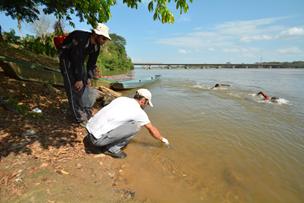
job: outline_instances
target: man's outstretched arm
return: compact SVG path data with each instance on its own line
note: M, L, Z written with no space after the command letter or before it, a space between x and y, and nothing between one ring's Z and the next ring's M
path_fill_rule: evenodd
M162 137L159 131L156 127L151 124L153 123L149 123L145 125L144 125L147 130L149 131L150 135L151 135L156 139L160 140L161 141L167 145L169 145L169 141L166 138Z

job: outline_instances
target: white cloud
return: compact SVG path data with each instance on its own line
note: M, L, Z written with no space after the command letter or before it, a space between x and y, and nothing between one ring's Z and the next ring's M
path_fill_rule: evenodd
M159 38L158 43L161 44L175 46L185 47L194 48L201 47L203 42L201 38L200 37L196 37L190 36L193 34L187 34L187 36L182 36L170 38L166 38L160 39Z
M280 55L285 54L298 54L303 53L303 50L294 47L277 50L273 50L273 47L286 43L285 39L292 37L296 39L300 37L304 36L304 31L303 27L287 27L286 25L280 24L280 20L287 18L285 17L279 18L270 18L244 21L226 22L215 26L211 29L207 30L196 26L192 31L166 38L158 39L156 43L179 48L179 53L187 54L190 50L194 54L203 53L204 55L213 52L224 55L235 55L236 57L251 58L252 61L262 55L275 57L274 54ZM289 46L293 46L293 43L298 46L297 42L288 40Z
M230 46L235 44L239 42L239 41L244 42L267 40L275 39L275 36L267 33L279 32L277 31L282 28L280 27L269 26L282 18L267 18L263 19L244 21L226 22L215 26L211 31L204 31L197 28L197 27L193 29L196 31L188 32L183 35L175 36L170 38L166 38L158 39L157 43L166 45L193 48L205 48L226 46Z
M223 48L222 51L226 53L236 53L241 54L245 55L243 54L254 53L255 55L258 54L260 52L259 49L253 48L246 48L238 46L234 46L236 47Z
M260 41L270 40L274 39L274 37L269 35L264 34L262 35L246 36L241 36L240 40L241 42L245 42Z
M233 47L235 48L225 48L224 47L223 52L232 53L237 53L241 52L241 49L239 48Z
M282 31L279 36L282 37L289 37L300 36L304 36L304 29L300 27L293 27L291 28L290 28L287 30Z
M216 26L216 30L222 33L224 33L234 35L242 35L247 34L258 33L259 32L259 28L261 27L270 25L282 18L265 18L263 19L252 20L244 21L238 21L226 22L222 24Z
M203 30L203 27L196 27L192 30L199 31Z
M185 49L179 49L178 52L182 54L187 54L191 52Z
M289 47L287 48L278 49L277 52L277 53L287 55L291 55L304 54L304 51L297 47Z
M241 36L240 41L243 42L263 41L271 40L284 39L285 39L293 37L300 37L304 36L304 29L300 27L293 27L286 30L282 30L282 29L286 29L282 27L276 27L281 30L278 35L277 33L276 35L277 31L261 30L260 31L260 32L269 33L269 32L273 34L267 34L253 35L249 35Z

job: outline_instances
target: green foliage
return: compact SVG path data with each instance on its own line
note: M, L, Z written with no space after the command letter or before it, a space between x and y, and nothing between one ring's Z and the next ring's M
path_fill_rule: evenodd
M100 55L99 55L97 63L98 70L104 75L108 75L125 73L133 69L133 64L131 60L127 55L125 48L126 44L126 40L123 37L116 34L109 34L112 40L107 42L101 49ZM39 37L36 37L29 35L21 39L20 37L15 36L15 31L13 30L8 33L4 33L4 41L13 44L18 44L20 49L24 50L29 51L36 54L49 56L53 57L57 57L57 50L54 45L53 40L55 33Z
M18 43L20 39L20 37L15 35L17 34L16 33L14 29L11 29L10 32L4 32L3 35L3 39L4 39L6 43L18 44Z
M5 11L5 13L7 16L11 16L13 19L22 20L26 22L32 22L39 19L38 16L39 14L38 5L44 1L42 0L22 0L24 1L16 0L1 0L0 7L0 11Z
M114 34L110 34L110 36L112 40L107 42L103 47L99 56L97 64L99 72L101 72L103 76L104 75L115 74L125 73L134 68L131 60L127 55L125 48L126 42L124 38L118 35Z
M85 21L93 26L94 26L99 22L107 22L111 16L110 8L116 4L116 0L67 0L22 0L24 1L16 0L2 0L0 6L0 11L4 11L7 16L10 16L14 19L20 20L29 23L39 19L39 15L40 13L38 7L42 5L44 14L53 14L59 19L64 19L68 21L70 25L74 26L72 19L72 15L76 15L81 22ZM153 18L155 20L161 20L162 23L174 23L174 17L172 13L168 8L168 4L173 1L176 5L176 9L180 11L180 14L187 12L189 8L188 3L190 3L194 0L150 0L148 4L148 11L154 13ZM142 4L142 0L123 0L123 3L127 5L128 7L133 9L137 9L139 4Z
M54 35L53 34L49 34L51 35L48 35L40 37L34 37L30 35L28 35L20 41L20 43L24 49L25 49L37 54L41 54L53 57L55 57L57 53L57 51L54 45L53 40Z

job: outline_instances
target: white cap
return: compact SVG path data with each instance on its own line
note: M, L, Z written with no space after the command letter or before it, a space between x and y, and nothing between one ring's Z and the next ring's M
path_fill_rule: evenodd
M94 29L93 30L95 34L104 36L105 37L109 39L110 41L111 39L109 35L109 29L106 25L102 23L98 23L96 28Z
M137 94L138 94L146 98L147 100L148 98L148 103L152 108L153 106L152 102L151 98L152 100L152 95L150 91L147 89L142 88L137 90Z

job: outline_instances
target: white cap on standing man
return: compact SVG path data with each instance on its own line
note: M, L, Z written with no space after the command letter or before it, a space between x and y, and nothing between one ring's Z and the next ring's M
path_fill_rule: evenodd
M111 40L110 36L109 35L109 29L106 25L102 23L98 23L96 28L94 29L93 30L95 34L104 36L105 37L110 40Z

